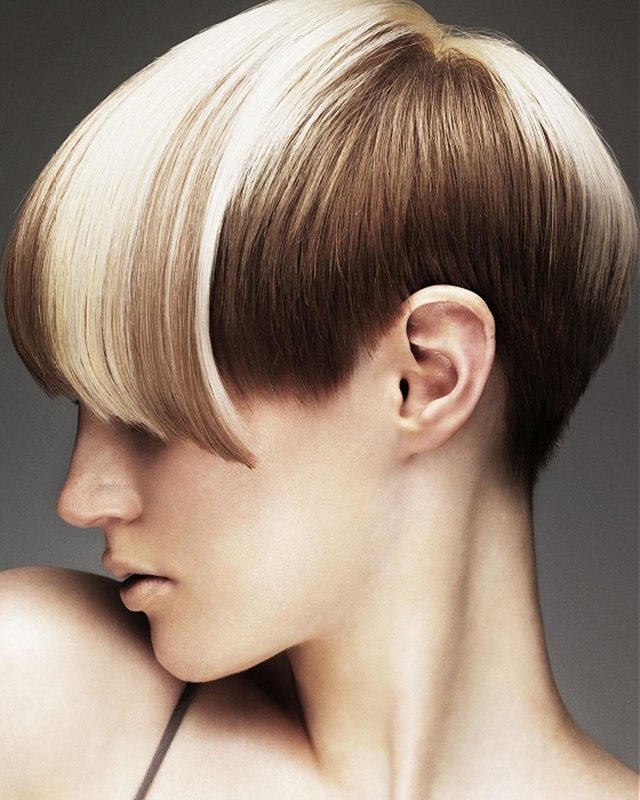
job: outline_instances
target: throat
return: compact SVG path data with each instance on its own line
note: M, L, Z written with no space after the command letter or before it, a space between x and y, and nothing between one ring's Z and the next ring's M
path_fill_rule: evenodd
M304 731L308 734L304 715L291 665L286 651L282 651L275 656L246 670L243 674L253 685L260 689L277 708L299 724Z

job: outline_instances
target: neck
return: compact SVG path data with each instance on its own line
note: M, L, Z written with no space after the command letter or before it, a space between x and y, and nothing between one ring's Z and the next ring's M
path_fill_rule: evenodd
M537 593L530 502L493 489L464 503L452 497L440 507L437 524L427 530L405 529L394 541L379 572L355 605L351 601L340 616L340 625L287 651L309 743L325 776L347 791L347 797L407 800L491 795L498 775L517 792L518 783L533 764L545 763L551 748L559 753L571 724L555 687L547 655Z

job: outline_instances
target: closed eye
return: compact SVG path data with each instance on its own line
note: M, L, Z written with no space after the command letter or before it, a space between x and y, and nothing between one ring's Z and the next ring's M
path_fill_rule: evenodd
M164 441L149 431L144 426L133 423L126 423L120 420L115 423L125 431L137 439L145 441L149 445L165 445ZM70 402L80 408L80 402L75 399L69 398Z

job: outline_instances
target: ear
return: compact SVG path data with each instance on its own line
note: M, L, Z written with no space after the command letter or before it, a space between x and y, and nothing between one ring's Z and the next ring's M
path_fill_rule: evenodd
M483 299L470 290L450 285L433 285L420 290L409 297L403 305L404 310L395 332L394 364L400 369L399 387L402 398L396 420L406 455L435 449L451 438L467 422L482 394L493 364L495 349L495 324L493 316Z

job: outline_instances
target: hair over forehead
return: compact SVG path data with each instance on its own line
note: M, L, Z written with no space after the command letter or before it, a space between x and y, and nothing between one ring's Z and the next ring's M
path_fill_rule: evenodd
M288 395L309 402L324 398L346 382L359 357L397 317L401 301L422 286L449 282L478 292L496 318L496 353L508 381L504 451L505 464L513 478L532 477L549 455L580 395L609 349L628 300L638 245L637 212L615 160L583 108L543 65L504 35L443 25L409 0L272 0L207 29L181 43L122 84L75 128L41 173L22 205L6 251L5 302L11 335L21 357L46 393L79 396L98 417L141 425L160 438L187 438L222 456L251 465L254 460L232 395Z

